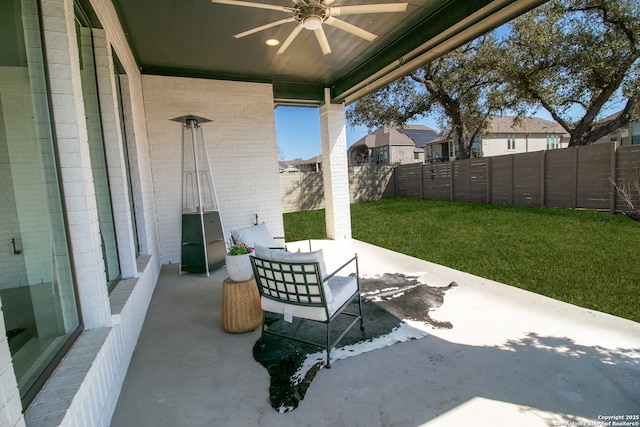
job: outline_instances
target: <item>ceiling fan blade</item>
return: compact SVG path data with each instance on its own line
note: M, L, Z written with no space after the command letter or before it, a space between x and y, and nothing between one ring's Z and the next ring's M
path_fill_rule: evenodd
M372 41L378 36L376 35L356 26L341 20L337 19L331 16L325 21L326 24L339 29L345 31L362 38L368 41Z
M319 44L324 55L330 54L331 50L325 33L322 27L322 26L317 29L314 30L314 32Z
M231 5L242 6L256 8L273 10L285 12L293 12L294 8L274 5L253 2L236 0L211 0L212 3L224 4Z
M279 54L283 54L285 51L293 41L303 28L304 28L302 23L299 23L294 29L276 53Z
M357 14L380 13L405 12L407 7L407 3L389 3L385 4L356 5L350 6L339 6L331 8L331 15L336 16Z
M248 35L256 33L260 31L280 25L290 22L295 22L295 17L287 18L267 24L248 30L234 35L235 38L239 38L244 37Z

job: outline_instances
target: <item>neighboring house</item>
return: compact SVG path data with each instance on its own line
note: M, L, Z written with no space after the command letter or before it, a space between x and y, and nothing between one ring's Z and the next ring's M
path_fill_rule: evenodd
M280 173L299 173L300 171L299 169L293 166L287 166L285 167L280 169Z
M603 143L616 142L621 146L636 145L640 144L640 122L634 121L627 125L617 129L617 130L599 139L595 143ZM604 124L618 116L621 112L617 112L605 118L598 123L600 124Z
M323 156L319 155L306 160L298 158L293 160L281 162L281 167L280 172L314 172L322 170L322 157ZM286 165L283 167L282 165Z
M492 116L486 132L472 143L472 157L487 157L555 149L566 148L569 142L569 134L557 123L539 118L523 118L519 120L512 116ZM425 148L425 162L432 162L453 160L457 157L458 149L457 145L451 138L443 138L430 142Z
M295 173L300 172L300 170L294 166L290 165L287 161L279 161L279 172L282 173Z
M355 166L366 164L373 164L384 165L424 162L424 146L440 136L436 131L424 125L407 125L403 127L395 127L385 126L362 138L352 145L348 150L349 164Z

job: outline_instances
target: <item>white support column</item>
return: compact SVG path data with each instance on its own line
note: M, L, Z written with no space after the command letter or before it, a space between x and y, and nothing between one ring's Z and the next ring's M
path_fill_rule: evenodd
M345 118L344 104L330 104L330 90L325 88L325 104L319 108L324 190L326 214L326 225L327 237L331 239L351 239L350 203Z

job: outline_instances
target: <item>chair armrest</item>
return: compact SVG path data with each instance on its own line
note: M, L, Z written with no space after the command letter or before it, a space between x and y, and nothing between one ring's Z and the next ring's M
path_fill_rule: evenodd
M323 278L323 282L327 281L333 277L340 271L353 262L355 262L356 268L356 275L359 276L358 262L357 258L358 258L357 252L353 257L343 264L330 274Z
M268 249L272 249L287 250L286 241L285 242L285 237L274 237L276 236L272 237L275 240L281 240L283 245L279 246L268 247Z
M291 238L290 242L291 241L304 240L308 240L309 252L310 252L314 251L312 250L311 237L298 238L297 236L290 236ZM273 237L274 240L282 240L283 242L283 246L277 247L271 247L268 249L283 249L287 251L288 251L288 249L286 243L286 237ZM300 249L298 249L298 252L300 252Z

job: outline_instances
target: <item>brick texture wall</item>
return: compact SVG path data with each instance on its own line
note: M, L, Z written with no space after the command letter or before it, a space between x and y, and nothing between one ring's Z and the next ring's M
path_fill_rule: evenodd
M284 236L280 198L274 111L271 85L263 84L156 76L143 76L144 98L158 218L159 238L162 264L180 262L181 164L182 126L170 119L190 114L210 119L212 122L202 124L211 164L224 231L228 239L231 230L253 224L256 213L265 222L274 236Z
M324 194L324 186L322 172L298 172L294 173L280 173L280 191L284 213L321 209L325 207ZM393 175L394 168L390 166L371 166L367 165L348 168L349 178L349 197L350 203L354 203L377 200L384 197L395 197L395 182Z

